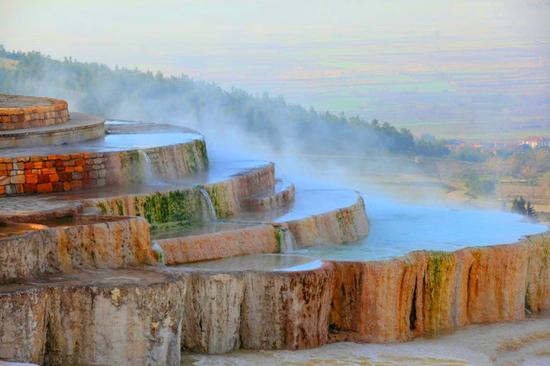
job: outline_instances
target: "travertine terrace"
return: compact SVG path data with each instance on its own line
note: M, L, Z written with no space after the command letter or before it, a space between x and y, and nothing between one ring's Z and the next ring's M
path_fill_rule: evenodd
M366 237L369 227L362 197L352 190L302 190L276 179L274 164L265 162L209 162L203 137L195 131L170 125L109 121L68 111L67 102L54 99L6 96L0 97L0 206L0 360L59 365L70 364L179 364L181 351L223 353L239 349L302 349L342 340L361 342L406 341L416 336L450 330L467 324L520 319L528 312L550 308L550 235L534 235L512 244L461 249L453 252L418 251L391 260L350 262L318 259L285 253L294 247L303 248L326 244L349 244Z

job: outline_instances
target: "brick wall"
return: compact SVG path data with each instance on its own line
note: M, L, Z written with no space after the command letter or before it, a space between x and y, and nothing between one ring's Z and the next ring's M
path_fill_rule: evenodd
M79 154L55 155L11 158L0 158L0 195L8 194L61 192L79 189L84 187L101 186L106 185L107 165L105 161L109 160L101 153L77 153Z
M94 152L24 157L0 157L0 196L7 195L72 191L84 188L98 187L142 182L147 176L144 167L143 155L136 150L125 151ZM169 179L180 178L207 168L208 162L204 140L199 139L191 142L147 149L147 154L151 156L154 172L160 177ZM166 174L166 170L170 171L170 175Z
M68 104L65 101L51 98L43 98L52 104L26 107L8 108L0 108L0 130L9 130L27 128L46 126L63 123L69 120Z

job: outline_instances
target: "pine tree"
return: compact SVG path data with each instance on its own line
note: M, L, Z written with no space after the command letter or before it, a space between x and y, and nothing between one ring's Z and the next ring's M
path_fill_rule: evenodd
M536 217L536 212L532 204L528 201L526 205L526 215L530 217Z

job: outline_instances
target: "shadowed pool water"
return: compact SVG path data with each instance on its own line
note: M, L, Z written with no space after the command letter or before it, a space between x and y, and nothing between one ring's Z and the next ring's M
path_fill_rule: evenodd
M530 222L522 216L505 212L458 208L402 204L392 201L365 197L370 225L369 237L357 243L346 245L328 245L298 250L294 253L319 258L343 260L365 260L384 259L399 256L415 250L433 250L452 251L469 246L482 246L515 242L526 235L540 233L548 229L546 225Z
M28 148L4 149L0 149L0 157L6 157L40 155L54 155L83 152L102 152L121 151L143 149L166 146L194 141L204 137L197 133L170 131L172 132L152 133L122 133L108 134L101 138L78 143L54 146L44 146Z
M313 270L322 267L322 261L306 257L291 255L265 254L252 255L236 257L232 257L211 261L194 263L178 266L174 266L173 268L200 270L211 271L209 270L232 271L287 271L291 272Z

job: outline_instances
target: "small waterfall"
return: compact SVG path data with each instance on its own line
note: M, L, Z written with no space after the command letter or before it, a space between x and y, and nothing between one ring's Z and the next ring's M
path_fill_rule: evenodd
M152 249L155 253L160 264L165 264L165 254L162 248L155 239L152 242Z
M283 233L281 247L281 251L282 253L286 253L291 252L297 249L295 237L294 236L290 229L282 229Z
M144 150L138 150L139 161L141 166L141 177L143 182L145 183L149 183L155 181L155 176L150 158Z
M217 216L216 211L210 196L207 190L201 187L200 186L199 191L200 192L207 209L206 211L205 220L210 222L217 221Z

